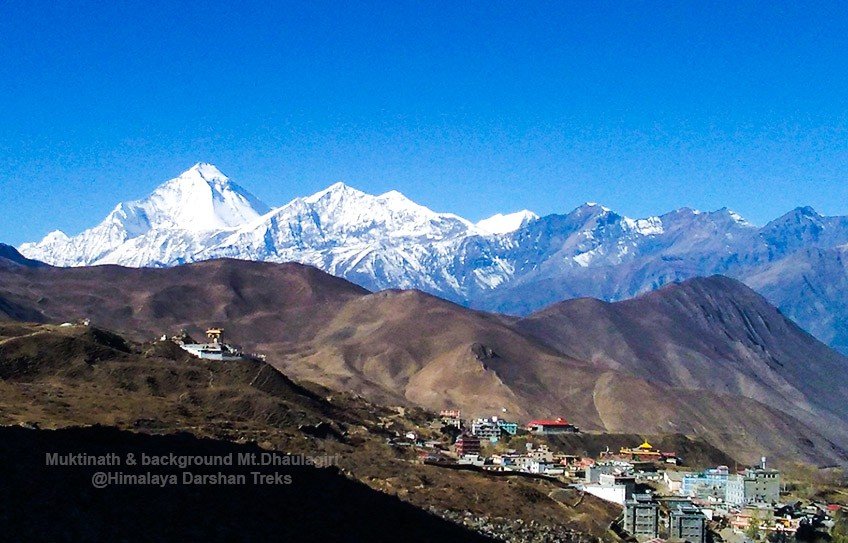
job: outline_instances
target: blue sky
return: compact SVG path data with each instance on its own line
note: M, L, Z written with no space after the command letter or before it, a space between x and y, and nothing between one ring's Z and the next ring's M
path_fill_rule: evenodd
M374 194L395 188L435 210L455 212L474 220L496 213L528 208L542 214L567 211L585 201L597 201L631 216L645 216L684 206L702 209L733 208L758 224L803 204L828 214L848 214L848 11L837 2L773 6L768 3L536 2L242 2L74 2L5 2L0 38L0 241L16 243L39 238L56 227L73 234L99 221L118 201L137 198L199 161L211 162L273 206L341 180Z

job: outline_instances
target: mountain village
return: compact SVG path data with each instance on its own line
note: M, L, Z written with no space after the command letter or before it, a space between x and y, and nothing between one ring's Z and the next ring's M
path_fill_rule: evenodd
M681 542L696 543L748 543L759 540L781 541L792 535L800 542L833 528L835 514L848 513L848 507L833 503L791 500L782 483L780 470L769 467L764 456L759 465L732 469L723 465L696 471L687 470L677 452L658 449L647 441L614 451L607 449L595 457L554 452L547 438L580 433L580 428L561 417L550 419L534 419L522 424L499 415L466 420L459 409L443 409L430 425L430 429L440 431L448 440L423 440L413 431L387 440L395 448L414 448L421 463L446 469L476 471L489 476L536 478L550 480L617 505L623 510L612 527L623 538L645 543ZM163 336L160 341L171 341L196 357L213 362L232 362L250 358L260 359L262 355L247 355L224 341L222 328L211 328L206 331L207 343L195 343L184 330L170 338ZM514 438L523 448L509 448Z
M476 471L492 476L548 479L620 506L621 514L612 527L623 539L645 543L679 542L700 543L714 542L743 543L760 540L783 541L792 536L798 541L811 541L833 528L835 515L848 513L848 507L834 503L793 499L782 480L780 470L769 467L765 456L757 466L731 468L718 466L697 471L687 470L677 452L659 450L646 441L614 451L608 449L593 457L554 452L546 438L580 433L580 429L562 418L530 420L524 425L498 416L464 420L459 409L444 409L430 426L448 435L452 445L446 445L444 440L422 440L412 432L388 441L393 447L417 449L419 462L447 469ZM509 448L515 440L524 445L519 448Z

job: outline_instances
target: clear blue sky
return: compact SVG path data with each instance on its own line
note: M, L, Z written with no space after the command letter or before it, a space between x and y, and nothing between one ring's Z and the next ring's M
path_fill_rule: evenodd
M598 201L630 216L643 216L685 206L703 209L731 207L758 224L799 205L811 205L826 214L848 214L848 8L837 2L774 7L767 3L728 2L414 2L343 3L338 1L221 3L12 1L4 3L0 23L0 240L15 243L38 238L56 227L73 234L99 221L117 201L138 198L199 160L211 162L273 206L341 180L371 193L397 189L424 205L478 219L497 212L528 208L542 214L567 211L584 201Z

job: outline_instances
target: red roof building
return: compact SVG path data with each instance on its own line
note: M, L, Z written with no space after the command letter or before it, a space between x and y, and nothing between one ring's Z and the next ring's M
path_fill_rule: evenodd
M549 435L550 434L573 433L580 431L577 427L562 418L555 419L539 419L531 420L526 426L528 431L535 434Z

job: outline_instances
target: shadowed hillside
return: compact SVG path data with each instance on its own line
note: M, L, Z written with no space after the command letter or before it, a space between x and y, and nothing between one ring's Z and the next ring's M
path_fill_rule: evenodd
M183 435L157 436L132 433L104 427L76 428L53 431L0 427L0 522L5 540L72 541L254 541L262 539L311 542L372 541L490 541L485 538L345 477L335 468L318 469L308 466L243 467L239 466L191 467L192 475L245 475L247 484L182 484L185 470L174 467L149 468L120 466L116 468L45 466L47 453L102 455L113 453L124 459L128 454L158 456L222 456L266 452L254 445L238 445ZM134 485L93 488L91 480L93 473L113 471L134 474L174 475L181 482L164 486ZM254 484L251 472L290 478L288 484Z

